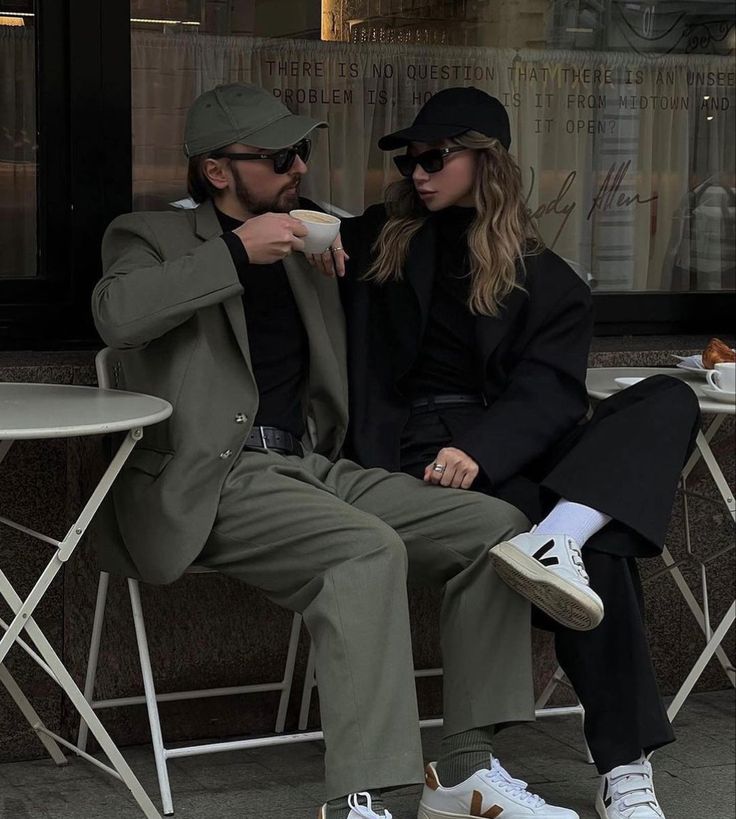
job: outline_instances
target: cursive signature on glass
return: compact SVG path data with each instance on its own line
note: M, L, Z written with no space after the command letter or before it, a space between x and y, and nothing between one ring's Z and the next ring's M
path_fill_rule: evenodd
M618 164L612 163L598 191L593 197L592 203L587 215L589 221L595 212L601 213L616 209L629 207L635 205L648 203L658 199L658 194L642 199L638 193L630 195L620 190L623 184L631 165L631 160Z
M577 204L574 200L564 204L564 199L574 182L578 171L570 171L563 181L556 195L549 199L538 204L535 209L528 208L528 204L535 186L536 176L534 168L530 165L530 182L525 202L530 216L535 220L551 214L556 214L564 217L558 230L552 242L548 244L549 249L553 249Z

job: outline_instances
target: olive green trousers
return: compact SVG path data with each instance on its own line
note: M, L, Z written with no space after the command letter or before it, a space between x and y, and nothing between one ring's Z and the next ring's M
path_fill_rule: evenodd
M533 719L529 603L506 586L494 572L487 557L489 547L529 527L525 515L504 501L475 493L427 485L406 475L362 468L345 459L334 463L318 455L284 456L271 452L243 451L225 481L215 526L198 562L261 589L276 603L302 614L314 644L321 716L326 746L326 791L328 800L357 791L392 787L424 781L407 601L407 583L443 588L440 623L444 678L444 731L449 735L474 727Z

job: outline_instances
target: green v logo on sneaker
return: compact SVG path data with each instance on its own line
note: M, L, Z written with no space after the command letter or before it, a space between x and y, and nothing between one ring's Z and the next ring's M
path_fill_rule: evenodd
M482 819L495 819L503 813L503 809L497 805L494 805L484 812L482 812L482 807L483 795L478 791L474 789L472 796L470 811L470 816Z

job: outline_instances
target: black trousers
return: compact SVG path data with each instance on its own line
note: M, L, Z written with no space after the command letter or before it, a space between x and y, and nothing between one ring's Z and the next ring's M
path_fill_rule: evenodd
M600 774L675 740L661 699L649 652L644 619L643 595L635 558L661 554L680 472L693 449L700 422L698 403L692 390L684 383L668 376L654 376L599 403L590 419L575 428L522 475L514 476L500 486L489 486L480 476L473 488L501 498L520 508L534 524L543 518L560 498L584 504L609 515L613 520L587 542L582 552L592 587L604 601L605 617L598 627L585 633L565 628L535 609L532 618L535 625L555 632L556 655L585 709L585 736ZM439 449L452 441L452 430L477 421L483 407L468 405L417 412L411 416L402 436L402 470L420 477Z

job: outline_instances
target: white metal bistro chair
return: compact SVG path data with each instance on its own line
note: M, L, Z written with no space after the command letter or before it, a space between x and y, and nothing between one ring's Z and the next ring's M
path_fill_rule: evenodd
M101 571L99 581L84 692L85 699L94 710L146 704L159 785L164 814L172 814L174 810L167 765L168 759L315 739L315 734L283 735L291 689L302 618L298 613L293 616L283 677L277 681L222 688L181 691L160 694L156 693L140 594L140 583L134 579L127 579L144 688L144 695L95 700L94 693L100 645L110 574ZM237 740L224 740L207 744L192 744L170 748L165 747L159 715L158 702L166 702L264 692L281 691L274 730L277 735ZM120 363L113 350L105 347L96 357L96 367L99 386L106 388L123 388ZM83 752L86 747L88 734L86 722L80 721L77 745ZM215 574L210 569L194 565L187 570L187 574Z

